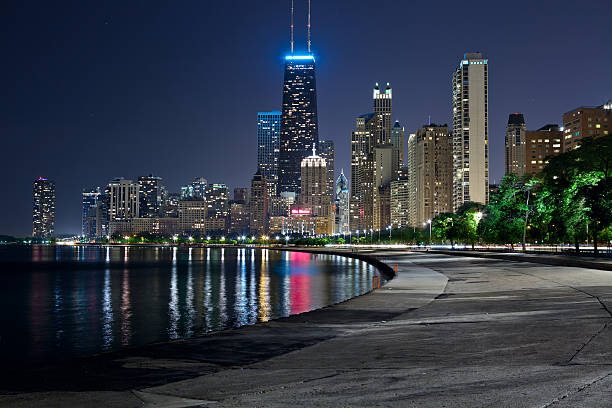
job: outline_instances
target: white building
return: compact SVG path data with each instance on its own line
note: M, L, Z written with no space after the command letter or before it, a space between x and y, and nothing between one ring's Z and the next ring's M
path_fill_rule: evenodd
M465 202L470 201L486 204L488 200L489 172L488 147L488 61L479 53L466 53L453 75L453 207L455 211Z

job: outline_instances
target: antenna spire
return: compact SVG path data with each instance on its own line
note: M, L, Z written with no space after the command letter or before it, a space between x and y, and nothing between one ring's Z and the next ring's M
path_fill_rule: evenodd
M308 52L310 55L311 51L311 0L308 0L308 12L307 31L307 42Z
M291 35L290 44L290 49L292 56L294 52L294 0L291 0L291 11L290 16L291 14L290 21L290 37Z

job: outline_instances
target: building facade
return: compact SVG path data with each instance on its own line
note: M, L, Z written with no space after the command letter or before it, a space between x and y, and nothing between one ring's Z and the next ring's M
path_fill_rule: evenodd
M569 151L575 149L580 145L580 141L586 137L591 137L596 138L602 136L608 135L612 129L612 101L608 100L609 101L600 106L593 106L589 107L585 106L577 108L563 114L563 151Z
M428 126L424 126L416 132L416 138L416 226L419 226L441 213L453 212L453 140L446 124L441 126L433 124Z
M179 228L180 233L186 236L203 237L207 234L207 217L209 210L206 200L199 198L193 198L189 199L181 200L178 202Z
M230 195L229 190L226 184L217 183L207 185L205 194L206 196L206 201L208 208L207 218L212 219L226 219L229 214L229 205Z
M454 175L453 180L453 207L455 211L464 203L470 201L488 204L489 167L488 128L488 60L479 53L466 53L453 74L453 164Z
M380 89L378 83L376 83L373 92L373 112L381 115L382 119L382 125L381 132L377 135L376 144L391 144L392 116L392 90L389 83L387 83L386 87L382 92Z
M514 174L521 177L525 174L526 133L526 126L523 114L519 113L514 113L509 115L505 139L505 174Z
M283 93L278 176L278 193L289 192L299 194L300 188L301 162L303 158L308 156L310 150L318 140L318 127L317 104L315 69L315 58L311 55L291 55L286 57L285 64Z
M347 234L350 232L350 225L349 200L350 194L348 181L342 170L336 181L335 192L335 226L334 233Z
M139 213L140 207L139 203L140 189L140 185L129 180L123 179L115 179L108 184L109 214L109 221L134 218L139 218Z
M259 112L257 119L257 138L258 142L257 159L257 163L258 169L266 179L268 184L268 194L272 196L277 194L279 157L280 147L281 123L282 113L278 111L270 112Z
M524 174L529 174L534 175L540 173L544 168L548 162L547 157L557 155L563 152L563 133L558 125L554 124L549 124L535 131L527 131L525 138L525 163Z
M398 168L404 166L404 138L405 132L399 121L395 121L395 122L391 130L391 143L394 147L396 156L395 160L398 164Z
M330 196L328 186L328 173L326 160L317 154L313 148L312 155L303 159L301 165L301 193L299 197L297 211L308 209L311 216L323 218L327 220L327 227L317 233L332 234L333 232L334 216L332 208L332 196Z
M33 211L32 236L36 238L51 238L54 234L55 206L55 182L42 177L40 177L33 182Z
M243 202L235 202L230 205L230 220L229 233L237 235L247 235L249 232L250 216L249 209L249 205Z
M411 199L414 200L414 194L410 194L410 183L408 177L399 177L398 179L394 180L390 183L390 210L391 224L393 228L402 228L410 226L415 226L415 222L412 221L410 216L411 206Z
M370 113L358 117L356 121L356 129L351 134L351 167L350 212L350 227L351 231L362 229L369 229L373 227L373 216L374 206L373 202L374 194L374 150L377 143L377 138L380 138L383 132L383 116L378 113Z
M140 176L138 179L140 197L139 198L139 217L146 218L158 217L160 214L162 203L162 178L151 175L146 176Z
M236 187L238 188L234 188L234 201L235 203L246 204L248 203L249 196L249 192L248 187Z
M99 236L97 232L98 206L102 195L100 187L98 187L91 189L82 190L82 231L81 235L85 238L94 238Z
M250 233L257 235L265 235L268 231L268 202L267 183L265 177L258 171L253 177L251 183L251 194L249 203L250 211L250 219L249 223L250 227Z
M317 147L318 155L324 159L325 159L328 173L328 193L330 197L334 197L335 171L335 151L334 142L330 140L325 141L321 140L316 147Z

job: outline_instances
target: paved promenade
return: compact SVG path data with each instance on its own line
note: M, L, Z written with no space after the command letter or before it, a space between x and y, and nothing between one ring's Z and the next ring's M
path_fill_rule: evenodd
M612 407L612 275L610 271L451 255L397 252L370 253L389 265L398 265L399 276L375 292L325 309L266 323L184 341L135 349L115 354L112 361L89 361L47 377L50 372L28 373L29 385L21 387L20 377L2 380L2 391L13 394L0 396L0 406L173 407L380 407Z

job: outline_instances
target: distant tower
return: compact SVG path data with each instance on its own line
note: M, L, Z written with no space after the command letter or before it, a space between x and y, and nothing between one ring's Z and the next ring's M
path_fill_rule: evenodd
M159 216L162 203L162 184L161 186L162 178L151 175L146 176L140 176L138 179L138 183L140 187L139 194L140 192L139 203L139 217L144 218L150 218Z
M466 202L470 201L486 204L488 200L489 178L488 113L488 60L479 53L466 53L453 74L453 142L454 149L453 156L454 160L453 167L454 174L453 181L453 206L454 212Z
M310 30L310 2L309 0L307 54L301 55L294 55L293 27L293 1L291 7L291 55L285 56L285 66L283 93L278 175L278 193L300 193L300 167L302 159L308 156L311 146L318 141L318 128L315 65L315 59L311 53Z
M246 204L248 203L249 195L249 191L247 187L238 187L234 188L234 200L233 200L235 203Z
M54 232L55 206L55 183L45 178L39 177L33 184L33 219L32 236L38 238L49 238L53 236Z
M108 203L109 217L110 221L122 220L139 217L139 193L140 185L129 180L121 179L115 179L108 184L108 193L109 205Z
M350 233L349 222L350 218L349 209L349 188L348 181L342 170L336 181L335 196L335 233L346 234Z
M396 121L393 126L391 130L391 143L395 150L396 160L398 164L398 168L404 166L404 133L405 135L404 129L398 121Z
M524 119L523 114L519 113L514 113L509 115L505 140L505 156L506 174L514 174L521 177L525 174L526 158L526 125Z
M101 199L102 195L99 187L82 191L82 236L86 238L94 238L98 236L97 232L98 214L98 205L101 204Z
M328 173L328 195L333 198L334 196L334 184L335 172L334 168L335 164L335 151L334 142L330 140L320 141L317 145L317 149L319 156L325 159Z
M253 176L251 184L250 211L250 230L251 234L260 235L265 235L268 230L268 202L267 183L265 177L259 171Z
M317 217L327 218L324 228L317 228L317 233L329 234L333 234L334 216L332 209L332 196L328 188L328 173L326 160L317 154L314 147L311 155L303 159L301 163L301 194L299 198L299 202L300 208L306 208L311 210L311 214Z
M385 90L381 91L377 82L373 91L373 101L374 113L378 113L382 115L382 133L377 136L376 144L391 144L392 114L392 90L389 83L387 83Z
M278 111L271 112L259 112L257 120L257 137L258 141L257 160L258 169L266 179L268 184L268 194L271 196L277 195L279 157L280 145L281 123L282 112Z

